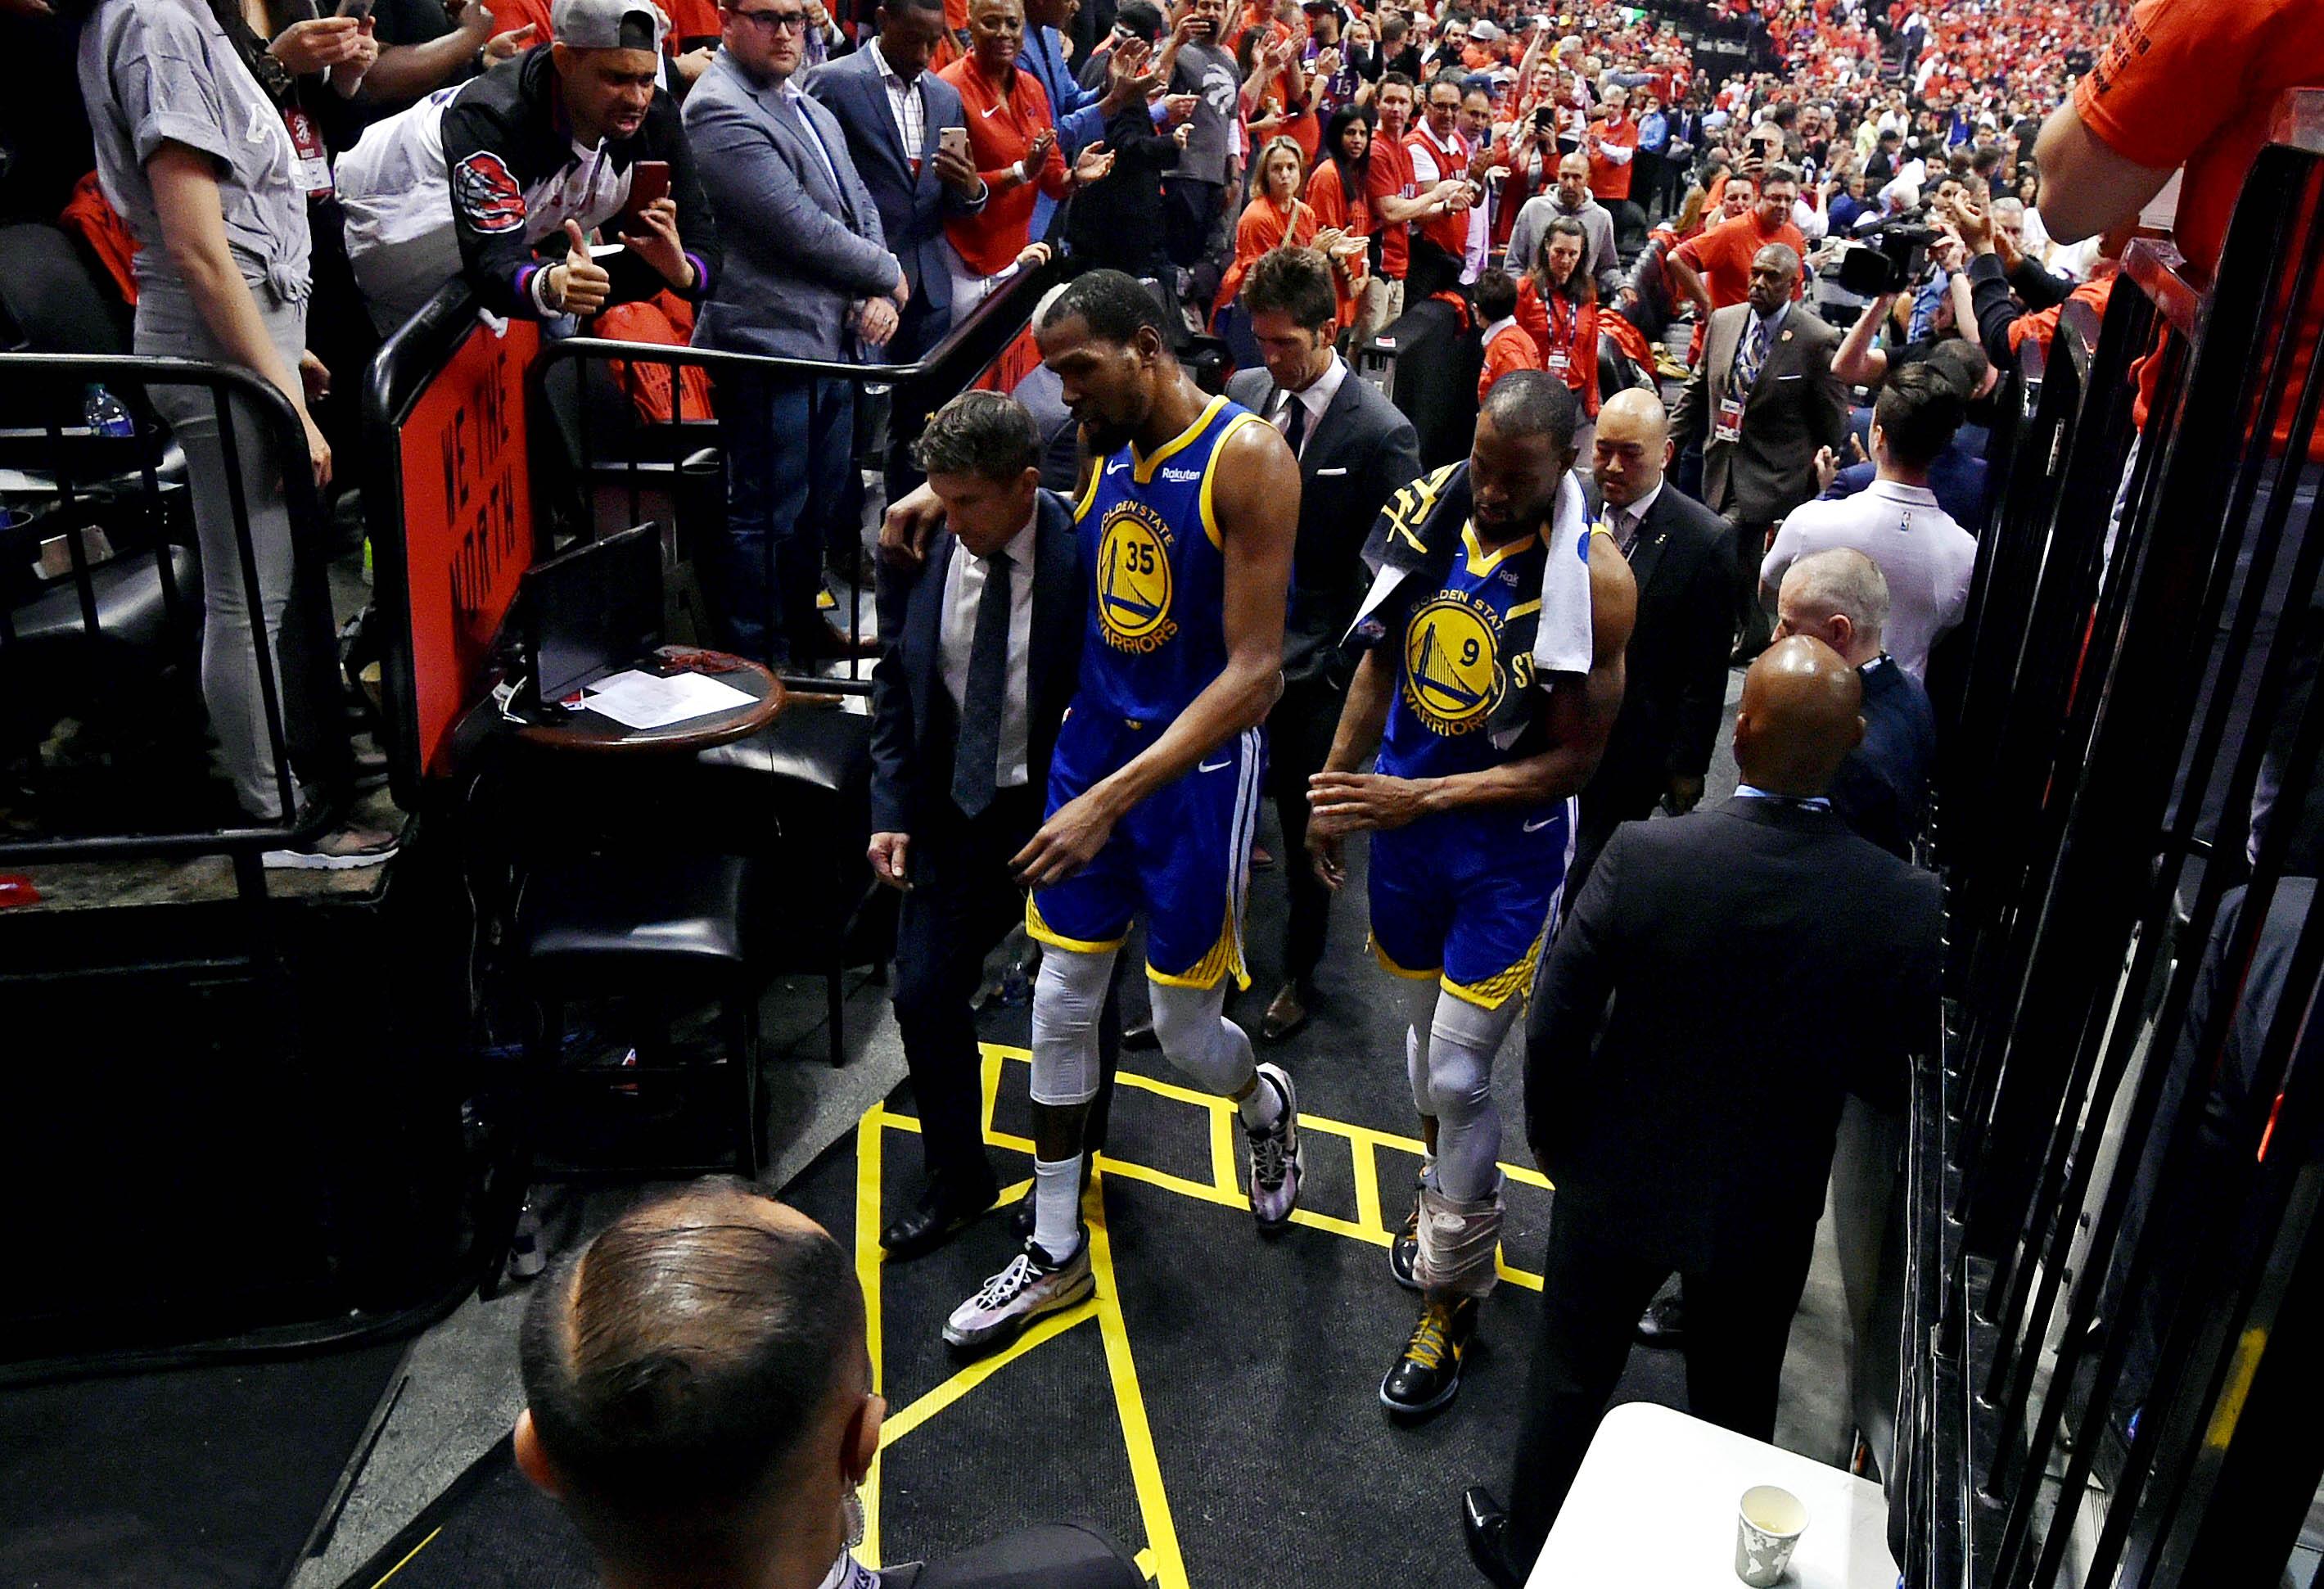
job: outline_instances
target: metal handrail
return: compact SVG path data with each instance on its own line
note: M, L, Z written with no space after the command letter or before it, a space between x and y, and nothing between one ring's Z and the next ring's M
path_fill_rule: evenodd
M17 353L0 355L0 381L47 382L62 391L92 383L140 393L154 385L206 387L213 393L233 494L242 577L252 611L262 611L256 559L242 491L234 420L235 402L253 405L282 457L303 460L307 451L303 427L286 396L271 383L239 366L175 357ZM62 839L0 838L0 863L32 864L226 855L251 873L261 851L310 842L331 827L343 812L339 802L327 798L300 814L290 767L290 736L264 627L253 625L253 643L282 818L164 833L98 835ZM311 596L321 589L306 559L318 552L324 519L319 494L308 470L293 467L283 472L298 567L310 568L309 580L292 577L292 608L303 586ZM334 716L323 728L327 745L345 746L345 726ZM159 485L150 459L142 470L143 490L158 498ZM60 452L63 426L52 422L46 428ZM77 536L70 538L78 572L86 578ZM69 477L62 486L69 505L75 494ZM84 591L84 625L91 616ZM245 892L258 880L244 875Z

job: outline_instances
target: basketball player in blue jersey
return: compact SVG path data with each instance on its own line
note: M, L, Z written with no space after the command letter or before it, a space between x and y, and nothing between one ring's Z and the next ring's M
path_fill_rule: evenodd
M1490 1093L1493 1060L1519 1011L1557 910L1577 819L1573 798L1596 767L1621 702L1624 653L1635 617L1636 585L1610 536L1591 537L1579 488L1569 481L1578 413L1564 383L1538 372L1517 372L1498 382L1482 404L1470 457L1409 486L1386 511L1372 544L1388 566L1351 635L1365 650L1323 771L1312 779L1309 849L1322 878L1335 890L1346 880L1341 849L1348 834L1370 831L1370 909L1374 955L1406 992L1406 1064L1428 1151L1411 1224L1390 1254L1398 1280L1423 1292L1421 1315L1379 1392L1392 1416L1421 1417L1452 1400L1483 1298L1493 1288L1501 1216L1499 1119ZM1377 748L1377 771L1357 771Z
M1296 1199L1301 1163L1295 1088L1279 1067L1256 1065L1248 1036L1222 1014L1227 978L1245 984L1241 914L1264 774L1259 726L1280 691L1280 653L1301 485L1295 458L1275 429L1226 399L1208 397L1177 365L1156 300L1130 275L1097 270L1074 280L1035 327L1041 355L1080 426L1093 471L1075 507L1081 567L1093 581L1077 689L1056 743L1045 824L1011 864L1030 892L1027 929L1046 946L1033 999L1034 1229L1021 1253L953 1313L944 1333L955 1348L982 1351L1011 1339L1038 1316L1080 1302L1094 1287L1079 1206L1086 1110L1100 1084L1097 1026L1115 957L1134 919L1143 918L1154 1028L1165 1056L1207 1091L1234 1100L1250 1143L1251 1206L1262 1229L1286 1224Z

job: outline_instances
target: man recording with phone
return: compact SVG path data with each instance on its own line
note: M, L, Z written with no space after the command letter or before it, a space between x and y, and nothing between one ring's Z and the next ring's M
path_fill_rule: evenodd
M513 68L437 94L369 130L337 168L350 263L383 336L409 320L454 274L464 274L481 308L495 315L526 318L595 314L609 305L650 298L666 289L699 300L709 291L719 247L675 101L656 81L665 19L643 0L558 0L551 12L555 42L527 51ZM539 245L562 241L562 253L541 254Z

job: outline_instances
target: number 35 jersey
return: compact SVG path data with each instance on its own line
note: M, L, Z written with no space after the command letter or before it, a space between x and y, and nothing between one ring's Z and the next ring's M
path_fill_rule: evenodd
M1075 707L1141 725L1173 721L1224 667L1222 539L1213 509L1213 477L1220 448L1237 429L1264 421L1222 396L1214 398L1189 428L1146 458L1130 445L1101 462L1075 510L1079 555L1093 583Z

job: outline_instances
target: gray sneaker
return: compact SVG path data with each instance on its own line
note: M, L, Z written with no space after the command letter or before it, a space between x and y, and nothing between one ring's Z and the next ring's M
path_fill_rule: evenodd
M1296 1086L1279 1065L1264 1063L1257 1067L1261 1084L1275 1086L1283 1107L1274 1125L1263 1130L1246 1130L1250 1150L1250 1194L1253 1212L1261 1229L1277 1229L1287 1223L1296 1206L1305 1159L1298 1126Z
M953 1347L976 1353L1004 1345L1014 1339L1037 1317L1073 1307L1093 1294L1094 1285L1086 1229L1074 1253L1061 1263L1051 1261L1042 1248L1028 1241L1018 1256L952 1313L944 1329L944 1337Z

